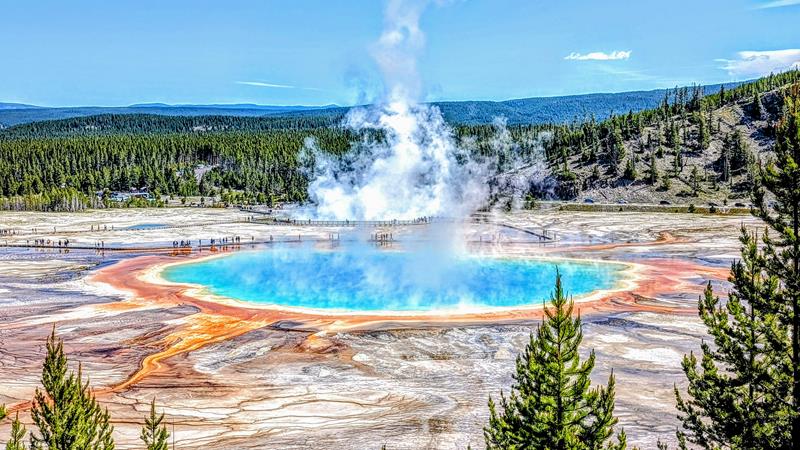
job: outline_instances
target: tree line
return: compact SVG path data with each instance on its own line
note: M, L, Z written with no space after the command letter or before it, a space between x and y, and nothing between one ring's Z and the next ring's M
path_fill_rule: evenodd
M227 191L238 191L253 199L261 193L265 202L284 201L300 201L306 198L307 179L299 162L299 153L309 138L313 138L320 149L335 154L346 152L355 136L350 131L332 128L278 130L260 133L252 132L191 133L187 134L116 134L112 135L0 139L0 198L6 199L1 205L51 204L41 196L49 196L58 202L81 193L84 206L93 204L86 199L104 190L119 191L146 190L155 195L194 196L198 195L211 196Z
M334 113L321 111L307 114L297 114L290 116L266 116L256 117L215 115L193 116L171 116L152 114L106 114L57 120L39 121L14 126L0 131L0 139L8 139L106 135L121 134L163 134L235 131L246 132L265 132L283 130L305 130L338 127L343 117L341 112Z

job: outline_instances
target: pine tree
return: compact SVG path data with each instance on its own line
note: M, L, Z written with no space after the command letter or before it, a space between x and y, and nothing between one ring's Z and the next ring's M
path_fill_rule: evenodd
M784 115L776 131L775 152L775 161L768 164L763 168L757 181L754 198L756 213L775 233L775 237L765 234L763 255L765 272L781 281L776 295L778 301L770 304L781 326L788 328L789 343L780 366L780 378L791 386L788 397L782 400L790 406L782 411L791 421L791 441L797 446L800 441L800 181L800 104L800 85L795 85L786 100ZM772 208L766 203L765 194L768 190L777 200Z
M761 120L763 117L763 108L759 94L757 91L754 95L753 101L751 107L752 115L755 120Z
M12 422L11 435L8 442L6 443L5 450L26 450L26 447L24 443L24 438L27 431L25 427L19 420L19 414L17 413L14 420Z
M98 407L98 411L95 418L97 430L94 445L91 447L95 450L115 450L115 445L112 434L113 434L113 427L110 422L110 415L106 407L103 411L99 411L99 405ZM94 397L92 397L92 401L94 401Z
M721 178L723 182L728 182L731 178L731 167L730 160L729 151L726 145L723 146L720 157L717 162L721 165L722 173Z
M609 162L614 173L618 175L621 162L624 160L626 152L620 130L615 126L610 135L609 148Z
M164 415L162 412L159 416L156 412L155 403L155 399L152 399L149 417L145 417L145 423L141 432L140 439L145 443L147 450L168 450L168 442L169 434L167 430L166 425L162 423L164 419Z
M657 162L655 154L651 153L650 162L648 170L648 180L649 184L653 185L657 184L659 178L659 174L657 166Z
M64 353L62 341L56 337L54 328L47 341L47 353L42 371L42 384L44 391L37 389L35 393L31 416L39 432L31 434L31 445L34 450L113 450L114 444L112 436L113 428L110 423L108 412L102 410L90 390L88 381L84 382L80 365L77 372L67 373L67 359Z
M752 157L750 153L746 142L741 132L737 129L725 137L723 141L723 149L729 155L731 167L732 170L738 170L746 166L750 161Z
M700 175L697 166L693 166L690 177L692 189L695 196L699 193L701 189L700 184Z
M683 166L682 162L681 149L679 148L674 151L673 168L674 176L678 176L682 171Z
M678 129L678 128L674 121L673 121L671 125L671 130L669 136L670 137L669 141L670 145L673 149L677 151L680 147L682 143Z
M635 181L637 179L638 175L633 158L629 158L626 164L626 166L623 174L623 178L627 180Z
M587 158L587 162L592 163L596 162L597 160L597 149L599 145L598 143L594 142L589 146L589 150Z
M708 125L705 118L702 114L698 114L698 142L700 150L704 150L708 148L710 141L710 134Z
M715 297L710 282L699 302L699 314L714 342L714 347L704 342L701 347L702 355L700 363L694 353L683 358L683 369L689 382L688 389L689 398L685 399L676 387L675 393L683 429L677 433L681 448L687 448L687 442L704 449L730 448L735 449L760 449L785 448L787 436L774 432L781 401L775 395L779 386L772 382L773 366L781 361L771 343L785 341L785 328L778 327L774 315L763 311L766 304L774 300L778 281L763 272L755 237L742 228L742 260L733 264L731 278L734 288L725 304Z
M662 178L662 184L660 188L663 191L669 191L671 188L671 180L669 176L665 174Z
M484 432L487 449L548 449L555 450L578 449L624 449L626 445L624 432L619 433L616 442L610 442L617 420L613 415L615 390L613 372L609 378L608 385L590 389L590 374L594 367L595 357L593 350L587 359L580 361L579 348L582 340L581 319L573 316L573 301L567 299L562 287L560 274L557 274L550 307L545 306L545 320L531 336L523 354L517 357L515 381L508 398L501 392L499 411L493 399L489 399L490 421Z
M731 279L734 289L725 305L721 304L709 287L699 305L700 315L714 340L714 348L703 343L701 363L692 354L684 359L684 370L689 381L688 400L675 390L683 427L678 433L679 442L684 449L690 444L706 449L794 449L800 441L800 182L800 87L795 87L791 96L786 99L786 111L776 132L775 160L761 169L754 192L755 214L764 221L774 236L764 232L762 250L758 246L755 237L742 230L742 260L733 265ZM766 191L776 198L774 206L765 202Z

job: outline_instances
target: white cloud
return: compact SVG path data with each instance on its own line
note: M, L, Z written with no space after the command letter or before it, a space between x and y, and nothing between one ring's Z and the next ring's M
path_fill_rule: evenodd
M280 89L298 89L312 91L323 91L323 89L312 87L307 87L288 85L271 83L256 81L236 81L236 84L260 87Z
M777 8L796 5L800 5L800 0L773 0L756 6L755 9L762 9Z
M255 81L237 81L236 84L260 87L274 88L285 89L292 89L296 88L295 86L279 84L270 83Z
M574 52L564 58L566 60L595 60L600 61L621 60L625 60L629 59L632 52L628 50L626 51L613 51L609 53L601 52L593 52L585 54Z
M720 59L716 61L724 63L722 68L728 72L731 76L760 76L792 69L796 69L800 68L800 49L786 49L782 50L760 51L742 51L737 53L738 59Z

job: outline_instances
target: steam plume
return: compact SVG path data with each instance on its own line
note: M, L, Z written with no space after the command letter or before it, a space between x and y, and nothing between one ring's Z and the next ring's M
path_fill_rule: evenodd
M316 214L319 218L368 220L410 219L428 216L460 216L468 214L484 203L488 195L483 166L469 158L469 154L458 146L452 130L445 122L438 108L419 103L422 87L417 68L417 58L424 48L425 36L419 25L420 16L430 2L423 0L390 0L385 11L383 33L370 50L384 79L384 99L372 108L351 110L345 121L347 126L365 136L361 142L355 143L350 154L342 158L333 158L316 151L314 142L307 142L306 149L315 157L308 194L316 205Z

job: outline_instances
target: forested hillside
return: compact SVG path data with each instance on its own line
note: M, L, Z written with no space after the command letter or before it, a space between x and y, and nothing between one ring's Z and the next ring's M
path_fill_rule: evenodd
M109 205L108 192L143 190L159 195L215 197L231 202L269 203L305 200L307 181L299 156L307 138L314 138L321 150L337 154L345 153L359 136L341 126L341 112L271 117L124 115L104 115L24 124L0 131L0 209L62 210ZM477 156L490 160L498 175L530 165L546 165L545 175L530 176L521 194L532 198L591 199L595 201L679 202L683 203L722 202L747 198L752 182L753 167L769 155L776 121L782 113L784 95L793 83L800 82L800 71L791 71L709 94L703 87L677 89L664 93L658 107L597 120L593 118L564 124L512 125L504 128L489 124L455 126L456 138ZM105 190L105 200L96 197ZM503 192L493 199L502 200Z
M132 133L65 137L0 139L0 196L6 197L4 208L19 209L77 209L73 200L64 203L63 197L78 198L88 206L97 192L106 190L117 191L147 190L157 195L196 196L222 196L232 201L267 203L282 201L299 201L305 199L306 181L298 166L298 154L308 136L315 138L320 148L333 153L345 152L355 137L348 131L332 127L303 128L298 127L262 132L247 132L231 131L200 133Z
M630 201L651 203L665 200L683 203L695 203L707 201L747 200L752 186L755 167L770 159L776 123L783 116L786 96L800 80L800 71L791 71L762 78L729 90L722 87L717 93L705 95L699 90L677 89L656 108L636 113L614 116L602 122L591 121L552 127L553 138L547 146L547 157L552 175L558 182L557 196L563 198L585 197L594 201Z

